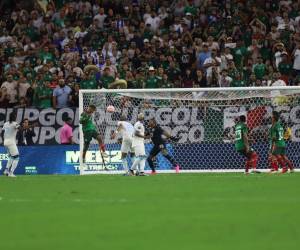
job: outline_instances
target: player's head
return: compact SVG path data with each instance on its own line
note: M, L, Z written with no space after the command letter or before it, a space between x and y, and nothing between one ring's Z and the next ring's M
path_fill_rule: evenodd
M272 114L272 121L273 123L278 121L280 116L278 112L277 111L273 111Z
M29 120L26 118L25 118L22 123L22 124L24 128L28 128L29 126Z
M247 122L246 121L246 116L245 115L241 115L239 118L239 121L243 123Z
M120 117L120 121L126 121L127 119L126 115L122 114Z
M70 125L72 124L72 118L68 117L67 116L64 120L64 122Z
M153 128L156 126L156 122L155 118L153 118L149 120L149 125L152 129Z
M139 121L143 121L144 119L144 114L143 113L139 113L137 118L138 118Z
M14 112L10 114L9 117L9 122L11 123L15 121L16 121L16 113Z
M90 105L89 106L87 110L88 113L92 113L96 111L96 106L92 104Z

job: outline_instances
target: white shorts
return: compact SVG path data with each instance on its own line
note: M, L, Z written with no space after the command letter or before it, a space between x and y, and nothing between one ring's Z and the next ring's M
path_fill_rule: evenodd
M136 157L142 156L146 156L145 149L145 145L143 144L140 145L138 144L133 147L134 149L134 153Z
M8 145L4 145L8 154L10 155L8 156L15 156L19 155L19 152L16 144L10 144Z
M121 152L124 153L134 152L134 150L132 146L132 138L125 137L124 139L123 137L121 148Z

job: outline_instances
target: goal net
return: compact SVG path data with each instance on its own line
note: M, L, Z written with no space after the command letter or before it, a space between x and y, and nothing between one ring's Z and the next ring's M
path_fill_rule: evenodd
M93 115L93 120L106 146L108 156L103 162L97 141L92 140L86 155L86 163L82 165L83 137L82 131L80 128L80 141L81 159L80 174L97 173L121 173L123 169L121 158L119 138L112 139L111 135L116 129L121 115L125 115L131 124L136 123L138 113L145 113L145 127L147 132L147 120L154 118L159 125L173 136L180 139L176 142L167 141L167 148L180 166L182 172L229 171L244 171L244 159L234 149L234 128L237 118L241 115L246 115L251 146L259 155L258 169L269 169L268 160L268 154L270 146L269 139L269 130L271 126L271 114L274 110L280 112L280 119L285 129L290 128L291 134L287 141L287 154L297 168L300 164L300 87L263 87L257 88L247 87L245 88L179 89L111 90L104 89L98 90L80 90L80 114L91 104L96 106L96 111ZM170 164L163 156L157 155L156 162L158 171L167 172L173 172ZM151 141L145 141L146 152L148 153L152 147ZM112 113L107 111L107 106L113 106L116 110ZM145 170L149 169L147 162ZM127 158L130 166L131 159Z

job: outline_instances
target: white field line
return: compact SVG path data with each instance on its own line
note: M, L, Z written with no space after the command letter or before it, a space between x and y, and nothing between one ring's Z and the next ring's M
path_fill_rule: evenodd
M201 170L180 170L180 173L188 173L186 174L193 173L244 173L244 170L242 169L215 169L207 170L209 169L205 169ZM105 171L101 170L103 171L85 171L81 174L83 175L102 174L113 175L120 174L124 174L124 171ZM157 173L160 174L175 174L177 173L173 170L157 170ZM259 171L263 173L267 173L271 171L268 169L256 169ZM300 169L295 169L295 172L300 172ZM150 174L152 172L150 171L144 171L148 174Z

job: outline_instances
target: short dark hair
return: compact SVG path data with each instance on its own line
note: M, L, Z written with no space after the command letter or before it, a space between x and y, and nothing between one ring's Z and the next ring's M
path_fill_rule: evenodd
M72 121L72 118L68 116L64 118L63 121L65 122Z
M28 118L24 118L22 122L23 125L25 121L28 121L29 123L29 119Z
M239 118L239 121L242 122L246 122L246 116L245 115L241 115Z
M278 122L280 115L277 111L273 111L272 114L272 116L276 122L277 120Z
M94 109L95 110L96 110L96 106L94 104L90 104L89 107Z
M151 121L155 123L156 125L156 119L155 118L151 118L150 120L149 118L149 123Z
M9 122L11 123L15 121L16 121L16 117L17 117L15 112L12 112L9 116Z

